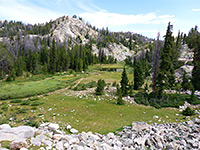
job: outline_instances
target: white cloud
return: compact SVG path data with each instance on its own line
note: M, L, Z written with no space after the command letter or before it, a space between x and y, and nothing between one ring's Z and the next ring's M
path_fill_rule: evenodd
M86 12L79 15L83 18L90 22L91 24L96 26L100 28L108 26L123 26L135 24L159 24L168 23L170 20L171 22L175 21L175 17L172 15L162 15L160 16L155 13L151 13L134 15L127 15L115 13L111 13L106 11L98 11L94 13L92 13Z
M192 11L199 12L200 12L200 9L192 9Z
M62 14L54 12L48 9L35 5L34 5L23 0L1 0L0 11L1 16L5 17L4 18L4 19L11 20L22 21L26 23L33 23L31 24L38 23L43 23L52 19L56 19L57 17L62 16Z

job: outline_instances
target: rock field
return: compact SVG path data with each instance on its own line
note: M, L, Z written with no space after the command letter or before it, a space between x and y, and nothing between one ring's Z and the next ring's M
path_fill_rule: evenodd
M200 119L194 118L195 119L182 123L178 123L152 124L150 125L144 122L136 122L132 123L132 126L125 126L122 131L114 133L109 133L105 135L90 132L86 133L85 132L79 133L79 131L73 128L69 125L65 128L72 134L65 134L63 131L59 130L59 125L54 123L43 123L37 128L26 126L21 126L12 128L7 124L0 125L0 143L6 141L10 141L10 146L9 144L11 150L22 150L31 149L31 147L36 146L41 150L48 149L57 149L62 150L66 149L81 150L90 150L95 149L100 150L104 150L139 149L166 149L173 150L171 149L181 150L196 149L196 150L200 149ZM6 150L6 148L0 148L2 150Z

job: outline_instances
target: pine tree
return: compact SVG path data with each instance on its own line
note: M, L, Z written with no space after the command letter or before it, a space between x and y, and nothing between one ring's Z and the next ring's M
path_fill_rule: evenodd
M55 73L56 69L56 46L55 39L53 39L53 41L50 53L50 65L49 72L53 74Z
M144 84L144 74L141 63L140 61L135 61L134 74L134 89L137 90Z
M193 61L194 67L192 73L192 82L195 90L200 90L200 34L199 34L196 40L197 45L194 50L194 56Z
M172 35L172 30L173 26L169 23L167 29L167 33L166 31L164 46L161 52L161 58L160 69L158 73L156 87L156 91L160 97L164 89L168 89L173 86L174 82L175 84L174 72L172 56L173 49L174 43L174 39Z
M104 88L106 84L104 80L100 79L99 79L97 83L96 94L97 95L102 95L104 92Z
M17 61L16 64L16 76L21 76L23 74L24 66L24 62L22 56L19 56Z
M117 104L119 105L123 105L124 104L124 100L122 98L122 94L120 89L119 88L119 92L117 100Z
M122 73L122 77L120 78L122 78L120 82L121 84L121 90L122 96L124 96L128 95L128 82L129 82L126 71L125 67L125 65Z

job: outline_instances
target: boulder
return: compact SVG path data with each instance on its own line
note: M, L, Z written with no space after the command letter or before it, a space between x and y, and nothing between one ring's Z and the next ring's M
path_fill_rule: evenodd
M66 129L67 127L67 130L70 130L72 128L71 125L67 125Z
M132 124L132 129L133 131L137 131L138 133L138 131L149 130L149 125L147 123L143 122L136 122Z
M57 140L58 141L62 139L63 135L59 134L54 134L52 137L53 140Z
M4 124L0 125L0 130L9 129L11 128L9 124Z
M73 134L77 134L78 132L79 131L73 128L69 131Z
M195 117L192 121L197 124L200 124L200 119L196 118Z
M0 131L0 142L5 141L12 141L16 139L16 135L15 135L11 133L6 133L2 131Z
M10 150L18 150L22 148L26 148L28 145L26 140L24 139L20 139L16 140L10 143Z
M154 119L158 119L159 117L155 115L156 116L153 116Z
M140 138L136 138L134 139L134 143L137 143L138 145L143 147L144 146L146 141L146 137L142 137Z
M13 128L12 127L12 132L18 136L19 137L24 138L28 138L33 137L35 132L34 133L34 128L29 126L21 126Z
M60 142L56 143L56 149L60 150L64 150L63 143L63 141L58 141Z
M36 146L40 146L42 142L44 142L47 137L45 135L41 134L39 135L38 135L34 138L33 138L30 140L31 144L35 145Z
M50 123L48 126L49 130L56 131L59 127L59 125L54 123Z

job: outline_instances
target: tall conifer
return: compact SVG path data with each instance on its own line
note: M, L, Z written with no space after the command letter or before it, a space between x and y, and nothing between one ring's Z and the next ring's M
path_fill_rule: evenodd
M172 35L172 31L173 27L169 22L167 29L167 33L166 31L164 46L161 52L161 58L160 69L158 73L157 80L157 87L156 89L159 95L161 95L164 89L168 89L173 86L174 82L175 82L174 73L173 63L173 59L172 55L174 46L174 37Z
M128 81L129 83L126 71L125 66L124 67L122 74L122 78L120 82L121 84L121 90L122 96L124 96L128 95Z

